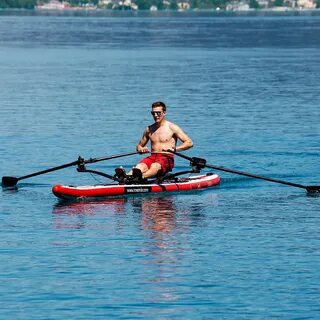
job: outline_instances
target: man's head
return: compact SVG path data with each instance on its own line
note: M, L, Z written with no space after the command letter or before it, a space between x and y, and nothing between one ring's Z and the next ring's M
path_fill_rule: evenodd
M165 103L164 103L160 101L156 101L158 102L154 102L152 105L152 110L153 108L162 107L162 111L165 112L166 112L166 107Z
M161 122L164 118L166 114L166 106L163 102L159 101L152 103L152 109L151 113L156 123L157 122Z

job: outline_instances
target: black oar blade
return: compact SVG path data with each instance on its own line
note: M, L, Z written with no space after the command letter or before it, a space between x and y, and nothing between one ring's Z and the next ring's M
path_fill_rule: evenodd
M320 186L306 186L306 189L308 193L320 193Z
M15 177L5 176L3 176L2 179L2 186L7 187L12 187L16 185L19 179Z

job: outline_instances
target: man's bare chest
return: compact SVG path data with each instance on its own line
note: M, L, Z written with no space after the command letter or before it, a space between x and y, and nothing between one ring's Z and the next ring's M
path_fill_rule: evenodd
M168 128L158 128L158 129L152 132L152 130L149 134L149 137L152 142L159 142L163 143L171 141L173 138L174 140L174 133Z

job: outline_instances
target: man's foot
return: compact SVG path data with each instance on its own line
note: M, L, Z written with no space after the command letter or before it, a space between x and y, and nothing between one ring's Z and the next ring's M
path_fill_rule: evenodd
M139 179L142 179L142 174L141 170L137 168L133 168L132 171L132 176Z
M128 181L133 184L137 184L142 183L146 180L144 179L143 178L142 173L140 169L136 168L133 168L132 171L132 175L128 176L126 177L128 177Z
M115 177L118 181L120 184L124 184L127 176L126 173L125 169L121 167L115 169Z

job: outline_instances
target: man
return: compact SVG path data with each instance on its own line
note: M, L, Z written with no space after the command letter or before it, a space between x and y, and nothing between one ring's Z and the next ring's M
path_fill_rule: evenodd
M183 130L177 125L166 120L166 106L163 102L159 101L153 103L151 113L155 122L146 128L141 139L135 149L141 154L151 152L151 155L141 160L132 171L127 174L140 179L145 179L165 174L167 172L172 170L174 165L174 154L164 151L169 149L173 151L181 151L189 149L193 146L193 142ZM118 168L115 173L119 177L125 176L125 173ZM150 141L151 145L151 150L145 145ZM177 140L179 140L183 143L177 146Z

